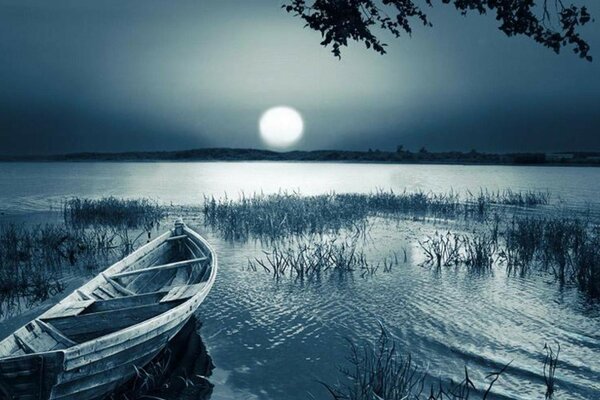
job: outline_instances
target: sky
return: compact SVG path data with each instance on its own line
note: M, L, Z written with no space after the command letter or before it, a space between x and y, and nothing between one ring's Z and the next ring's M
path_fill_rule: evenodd
M412 37L386 38L389 54L382 56L356 43L343 50L341 61L320 45L320 34L303 28L303 22L282 11L281 0L168 0L0 0L0 155L169 150L209 147L270 148L259 136L258 119L270 107L284 105L297 109L304 117L304 135L289 150L341 149L362 150L371 149L392 150L402 143L407 149L451 150L497 152L600 150L600 1L580 0L598 20L582 30L597 60L591 63L579 59L566 48L560 56L524 37L506 38L491 16L462 16L448 6L439 4L429 11L434 28L415 27Z

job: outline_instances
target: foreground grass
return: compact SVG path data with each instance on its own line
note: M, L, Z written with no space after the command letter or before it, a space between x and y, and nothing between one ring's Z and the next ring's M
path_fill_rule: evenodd
M418 367L409 355L403 355L400 351L397 344L382 326L379 338L375 344L366 343L360 344L348 339L349 347L348 366L340 369L343 376L342 381L334 386L323 383L331 396L335 400L450 400L485 399L490 398L494 386L509 369L510 363L498 371L489 373L486 377L487 381L477 383L472 381L465 366L464 377L461 382L443 382L439 380L437 384L427 384L427 377L426 372ZM556 353L552 348L546 345L543 349L547 352L542 368L546 389L544 395L547 400L552 398L556 390L554 381L560 347Z
M243 195L236 200L227 198L217 199L213 197L204 199L203 213L206 223L219 231L228 240L246 240L252 235L261 238L275 239L292 235L336 233L343 229L366 229L367 217L401 215L442 218L473 218L479 220L485 217L493 207L497 205L531 207L547 204L549 200L549 194L541 192L515 192L507 190L495 192L482 191L477 194L467 193L462 196L455 192L444 193L406 192L380 191L368 194L330 194L311 196L283 192L269 195L257 194L250 196Z

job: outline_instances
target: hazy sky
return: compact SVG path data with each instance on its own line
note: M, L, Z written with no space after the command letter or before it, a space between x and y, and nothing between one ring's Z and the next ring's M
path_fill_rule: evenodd
M264 147L256 125L262 112L271 106L288 105L301 111L306 123L304 138L293 148L394 149L398 143L417 150L421 145L433 150L531 151L600 150L600 1L581 0L598 20L583 31L597 60L589 64L566 51L559 56L525 38L506 38L498 29L493 17L461 16L448 6L438 5L430 13L434 28L416 28L412 38L389 39L389 54L381 56L356 43L344 51L341 62L319 45L320 35L302 28L303 23L281 10L281 0L209 1L193 0L0 0L0 154L57 153L84 151L168 150L201 147Z

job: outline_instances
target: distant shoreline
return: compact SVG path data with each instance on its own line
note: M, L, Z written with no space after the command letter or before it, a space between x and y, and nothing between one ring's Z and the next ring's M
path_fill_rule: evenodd
M375 163L382 164L428 164L451 165L511 165L580 166L600 166L600 152L523 153L481 153L476 151L464 152L431 152L424 150L413 152L401 149L395 152L374 150L364 151L325 150L280 152L255 149L205 148L192 150L172 151L104 153L77 153L50 155L0 156L0 162L168 162L224 162L247 161L301 162Z

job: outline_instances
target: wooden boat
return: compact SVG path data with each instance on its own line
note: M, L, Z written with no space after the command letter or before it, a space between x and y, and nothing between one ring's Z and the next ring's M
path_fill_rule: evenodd
M180 220L175 223L175 227L110 267L43 314L0 342L0 399L36 400L41 399L80 400L101 399L135 375L136 368L143 367L157 355L185 324L205 298L213 285L217 271L217 258L209 244Z

